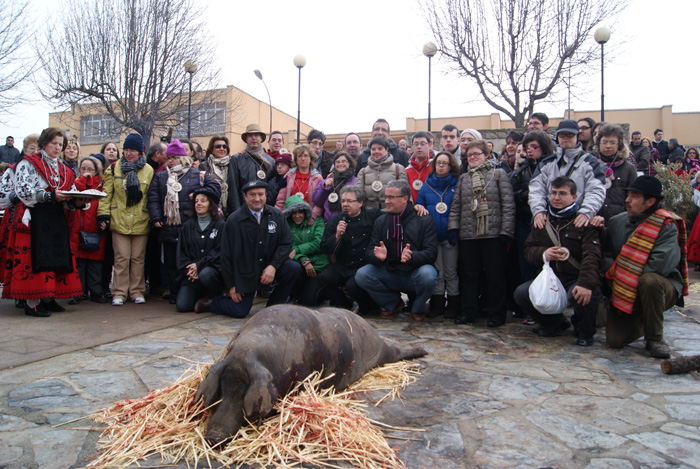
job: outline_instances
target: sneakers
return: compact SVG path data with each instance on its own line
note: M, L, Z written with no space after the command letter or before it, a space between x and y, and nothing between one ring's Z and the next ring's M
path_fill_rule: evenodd
M122 298L116 297L112 299L112 306L121 306L124 304L124 300Z
M535 325L536 323L536 321L529 315L525 315L523 320L522 323L524 325Z
M145 304L146 302L145 298L140 296L135 298L133 300L135 304Z
M661 358L665 359L670 358L670 349L663 339L659 341L651 340L646 340L646 349L649 350L651 357L657 358Z

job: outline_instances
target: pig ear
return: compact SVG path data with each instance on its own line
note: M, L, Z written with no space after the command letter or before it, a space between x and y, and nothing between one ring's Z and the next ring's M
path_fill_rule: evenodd
M198 386L194 399L195 403L202 399L205 407L209 406L218 400L220 395L220 378L224 369L224 362L220 361L212 365L204 380Z
M245 414L249 419L253 419L259 416L263 418L270 413L277 400L279 395L278 390L268 369L260 365L256 365L253 370L249 370L248 374L250 381L248 388L244 397L244 408Z

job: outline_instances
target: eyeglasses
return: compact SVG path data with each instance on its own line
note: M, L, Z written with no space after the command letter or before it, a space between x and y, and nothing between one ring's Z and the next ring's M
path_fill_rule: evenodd
M429 145L429 143L424 141L422 142L413 142L413 146L425 146Z
M436 161L436 166L449 166L450 164L449 162L439 161L437 163Z
M352 200L346 199L341 199L341 204L346 203L354 203L359 201L356 199Z
M607 140L601 139L600 144L602 145L606 145L617 146L618 144L618 140Z
M216 149L225 148L223 149L228 149L228 146L225 144L215 144L214 147Z
M398 195L387 195L385 194L384 198L387 199L392 200L397 198L406 197L408 196Z
M589 126L579 126L579 130L582 131L589 130L592 128Z
M467 158L471 158L479 156L484 154L483 152L479 152L477 153L469 153L465 156L467 156Z

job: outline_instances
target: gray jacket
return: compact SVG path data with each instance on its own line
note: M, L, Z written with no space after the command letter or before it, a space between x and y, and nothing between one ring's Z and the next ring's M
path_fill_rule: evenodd
M484 179L488 209L488 234L480 238L496 238L503 235L513 238L515 222L515 205L512 186L506 172L498 167L485 172ZM476 239L476 213L471 209L473 197L471 176L468 172L461 175L457 183L448 221L448 230L459 229L459 240L471 240Z
M580 145L566 156L560 147L557 148L556 153L545 158L539 166L539 173L530 181L528 202L533 216L538 214L547 212L547 207L552 181L560 176L567 176L576 182L578 199L580 206L578 213L586 215L589 219L596 215L603 205L606 196L605 183L605 170L598 160L593 155L582 150ZM568 174L572 164L575 164L572 173Z

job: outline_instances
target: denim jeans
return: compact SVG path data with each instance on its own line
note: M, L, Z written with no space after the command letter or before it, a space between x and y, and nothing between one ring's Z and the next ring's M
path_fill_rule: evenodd
M367 292L379 304L383 311L393 310L400 297L400 291L412 291L416 293L416 300L412 302L412 313L425 313L427 309L426 304L433 292L436 284L437 273L433 265L424 265L412 271L390 271L385 268L369 264L360 268L355 275L355 279L358 285Z

